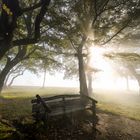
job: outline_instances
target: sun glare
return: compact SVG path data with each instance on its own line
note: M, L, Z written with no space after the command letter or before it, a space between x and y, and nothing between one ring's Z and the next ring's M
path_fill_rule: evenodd
M93 80L95 75L98 78L94 78L96 79L94 83L93 87L102 89L106 89L121 90L119 89L123 90L126 90L127 88L127 84L126 79L124 79L118 76L120 75L115 71L114 70L112 64L108 61L107 61L103 55L107 50L103 49L105 48L97 47L90 47L90 52L89 57L90 55L90 60L88 64L90 68L97 69L99 70L97 71L99 72L93 73ZM131 86L131 87L134 91L137 87L137 84L135 82L135 86ZM130 80L129 79L129 84L134 83L134 81Z
M108 62L104 59L103 54L105 51L103 48L93 47L91 47L90 50L90 55L89 53L90 57L90 60L88 65L92 68L94 68L98 69L103 72L111 73L112 71L112 69L109 63L110 62Z

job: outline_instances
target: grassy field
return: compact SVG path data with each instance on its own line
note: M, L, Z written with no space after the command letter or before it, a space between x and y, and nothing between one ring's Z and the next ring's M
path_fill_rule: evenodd
M70 88L44 88L44 89L36 87L15 87L7 90L4 90L0 96L0 119L12 120L14 119L25 118L30 118L31 116L31 100L36 97L34 95L38 94L42 96L49 96L59 94L73 94L78 93L78 89ZM135 120L139 120L140 122L140 95L123 93L120 92L114 93L110 91L101 91L97 90L93 95L94 98L98 101L97 108L97 112L99 111L103 111L107 113L113 113L111 114L121 115ZM6 128L0 124L0 131L4 131L11 128ZM0 138L2 137L0 134Z
M11 120L18 120L24 118L29 118L31 121L31 101L34 97L35 99L36 94L38 94L42 96L50 96L58 94L69 94L78 93L78 91L77 89L69 88L44 88L44 89L37 87L15 87L10 89L4 90L0 96L0 120L5 120L11 122ZM0 139L4 139L9 137L10 133L7 132L11 131L14 131L12 127L8 127L4 125L0 122Z
M37 94L41 95L42 97L45 96L50 96L58 94L69 94L78 93L78 90L73 88L54 88L56 87L50 88L43 88L45 89L34 87L16 87L14 88L13 88L6 90L3 91L0 97L0 115L6 119L15 119L19 117L30 116L31 114L31 101L36 95Z
M98 109L103 111L118 115L121 115L132 119L139 120L140 122L140 95L132 92L118 91L117 92L111 91L107 91L95 90L95 94L94 95L95 97L98 101L98 106L97 104Z
M51 88L43 88L45 89L34 87L16 87L14 88L13 88L3 91L0 97L0 115L5 118L8 119L15 119L15 118L24 116L31 115L31 101L34 97L35 99L35 95L38 94L42 96L49 96L59 94L73 94L78 93L78 89L74 88L61 88L55 87ZM98 102L97 106L99 110L101 110L115 114L122 115L133 119L140 120L140 96L135 94L128 94L118 93L120 94L114 93L113 94L109 91L98 91L100 90L94 92L93 98L95 98Z

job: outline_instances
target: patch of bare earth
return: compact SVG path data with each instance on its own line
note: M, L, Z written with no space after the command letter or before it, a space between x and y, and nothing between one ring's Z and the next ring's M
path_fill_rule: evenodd
M97 135L97 140L140 140L140 121L130 119L123 116L115 115L108 113L104 112L100 112L99 114L98 112L99 121L97 127L97 128L101 133L101 135Z

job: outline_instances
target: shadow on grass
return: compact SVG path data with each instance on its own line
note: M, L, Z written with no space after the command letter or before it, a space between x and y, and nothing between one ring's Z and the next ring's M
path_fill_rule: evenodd
M6 136L2 138L2 135L1 138L3 140L32 140L30 139L37 140L79 140L87 140L85 139L91 140L95 139L96 135L96 131L95 126L93 128L92 124L92 120L91 116L88 115L83 117L87 119L82 120L81 113L76 113L73 119L69 116L62 117L62 116L52 118L51 117L47 123L47 125L43 125L45 124L41 122L36 123L31 119L27 118L15 120L11 121L10 126L8 122L7 125L12 127L12 130L8 133L12 135Z

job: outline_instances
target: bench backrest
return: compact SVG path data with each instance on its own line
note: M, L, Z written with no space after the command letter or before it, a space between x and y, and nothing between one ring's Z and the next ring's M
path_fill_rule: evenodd
M73 111L79 110L83 108L85 108L85 106L92 106L94 110L95 105L97 102L97 101L89 97L84 95L85 96L78 95L80 94L76 94L74 95L60 95L44 98L42 98L38 95L36 95L36 98L38 99L34 99L32 100L33 106L32 111L35 112L45 112L43 111L50 113L51 115L51 113L55 115L56 114L58 114L62 112L69 112L70 110Z

